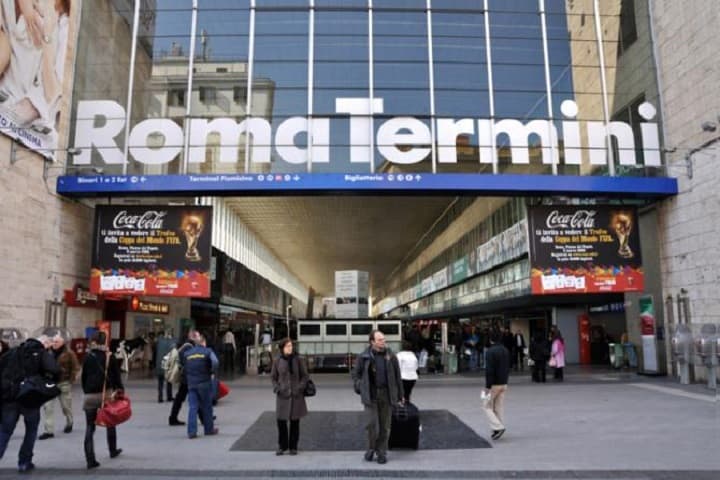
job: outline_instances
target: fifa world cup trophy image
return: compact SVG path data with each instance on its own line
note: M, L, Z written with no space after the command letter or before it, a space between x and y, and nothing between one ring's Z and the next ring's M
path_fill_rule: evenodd
M181 228L185 236L187 243L187 249L185 255L186 259L193 262L197 262L202 260L197 248L200 236L204 228L204 224L202 216L192 214L188 214L183 217Z
M633 252L629 246L629 240L632 228L632 213L624 211L614 212L611 218L611 227L618 239L619 244L618 255L623 258L629 259L635 257Z

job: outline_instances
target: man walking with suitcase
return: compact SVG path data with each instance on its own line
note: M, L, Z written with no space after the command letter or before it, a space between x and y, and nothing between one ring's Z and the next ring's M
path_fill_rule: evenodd
M488 417L492 432L491 439L497 440L505 433L505 426L503 421L504 399L507 388L510 366L510 354L507 348L503 345L501 337L499 332L493 331L490 338L491 345L487 352L486 367L486 386L484 406L485 411Z
M370 345L357 359L352 374L355 392L360 395L364 408L368 438L368 448L364 456L366 461L372 461L376 453L378 464L385 464L387 460L387 454L392 415L392 405L402 404L404 396L399 364L395 354L385 346L385 338L383 333L378 330L373 330L369 336Z

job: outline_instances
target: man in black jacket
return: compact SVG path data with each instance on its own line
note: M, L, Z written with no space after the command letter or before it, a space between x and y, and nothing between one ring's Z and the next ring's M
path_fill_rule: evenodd
M2 424L0 428L0 458L2 458L21 414L24 418L25 428L25 434L19 453L18 470L22 473L31 471L35 466L32 462L34 445L37 435L40 419L40 406L26 406L17 401L17 397L20 382L26 378L39 375L52 382L56 381L60 372L58 365L54 357L48 350L51 344L51 339L43 335L36 339L32 338L5 354L0 361L0 372L2 396Z
M510 355L507 349L501 342L501 338L499 332L494 331L491 335L491 347L487 350L486 369L486 387L485 396L489 395L489 399L484 402L484 406L492 431L492 439L497 440L505 433L505 426L503 420L503 414L504 398L507 388L510 366Z
M403 403L404 394L399 365L397 358L391 350L386 347L384 334L378 330L373 330L369 336L370 347L358 356L352 374L355 392L360 395L364 408L368 438L368 448L364 456L366 461L371 461L377 452L377 463L382 464L387 463L387 454L392 416L392 406Z

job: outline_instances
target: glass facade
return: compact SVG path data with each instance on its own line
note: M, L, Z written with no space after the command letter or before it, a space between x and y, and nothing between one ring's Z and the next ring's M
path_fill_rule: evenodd
M647 22L647 0L214 0L144 0L135 16L132 0L84 1L76 67L70 144L83 150L73 163L103 167L108 173L379 172L507 173L605 175L662 175L657 89Z

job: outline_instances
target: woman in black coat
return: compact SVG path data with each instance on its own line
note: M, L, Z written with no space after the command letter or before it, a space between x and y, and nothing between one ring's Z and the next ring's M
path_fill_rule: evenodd
M286 450L290 449L290 455L296 455L299 436L299 420L307 414L307 408L304 396L304 390L309 378L304 362L293 352L293 342L289 339L285 339L280 344L281 354L272 365L271 376L273 390L276 395L276 412L279 440L276 455L283 455ZM290 430L288 435L287 421L290 421Z
M94 434L96 427L95 423L98 411L102 404L103 386L105 386L106 398L112 393L123 390L119 362L111 353L106 352L106 336L104 332L96 332L90 339L90 350L83 363L81 384L85 395L83 406L85 412L87 425L84 442L84 449L88 470L100 466L96 459L94 449ZM115 427L107 427L107 441L111 459L117 457L123 450L117 448L117 436ZM109 363L105 355L110 355Z

